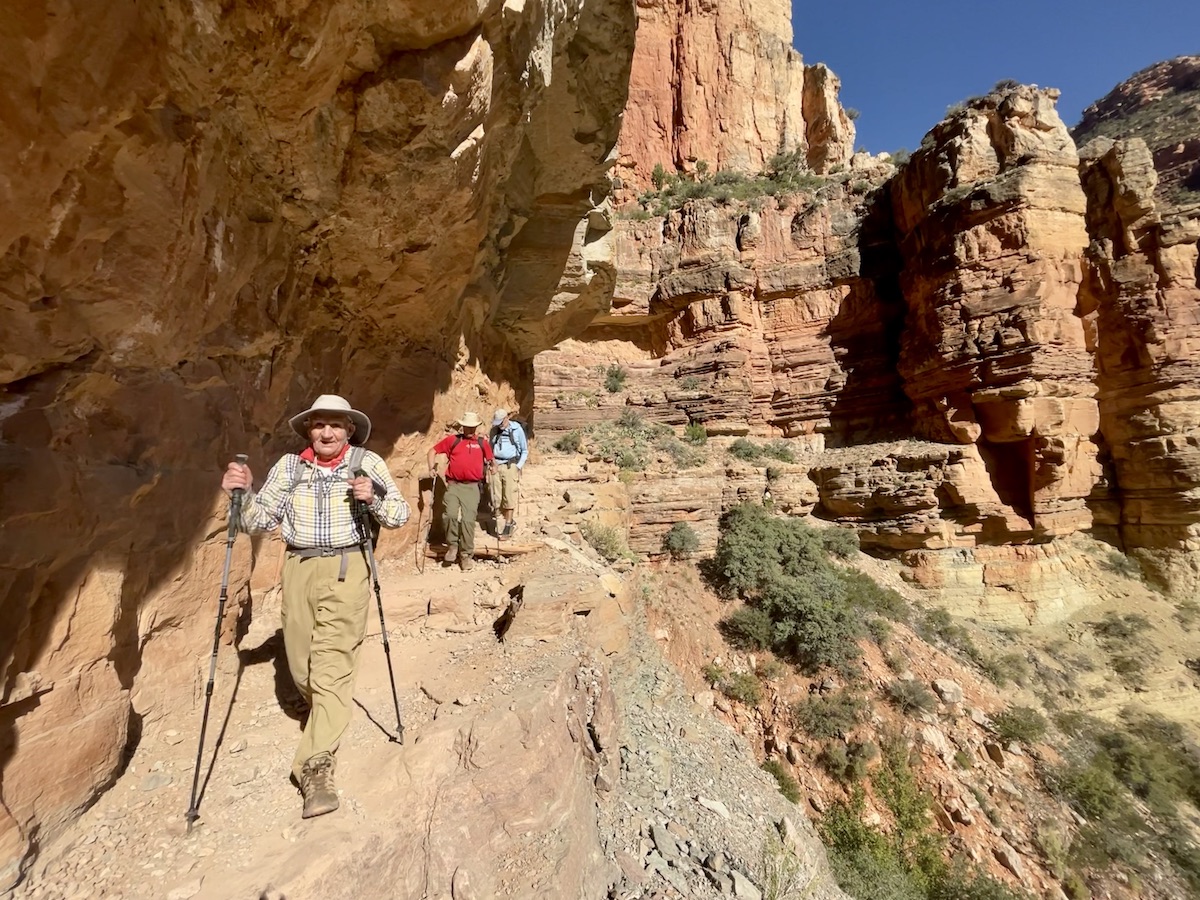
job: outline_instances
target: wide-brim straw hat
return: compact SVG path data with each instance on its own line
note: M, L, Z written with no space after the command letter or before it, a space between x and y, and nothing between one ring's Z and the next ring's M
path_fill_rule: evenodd
M482 426L483 421L477 413L473 411L468 411L458 418L455 424L466 428Z
M347 400L337 395L320 395L310 408L290 418L289 423L292 429L303 438L308 439L309 435L304 422L311 416L318 413L334 413L347 416L355 425L354 433L349 437L350 443L358 445L364 444L371 432L371 421L366 414L353 408Z

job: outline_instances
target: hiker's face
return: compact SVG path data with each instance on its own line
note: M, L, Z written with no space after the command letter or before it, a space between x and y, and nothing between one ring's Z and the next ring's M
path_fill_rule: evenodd
M354 426L347 416L330 414L312 416L308 421L308 434L316 456L320 459L327 460L336 457L346 445L354 432Z

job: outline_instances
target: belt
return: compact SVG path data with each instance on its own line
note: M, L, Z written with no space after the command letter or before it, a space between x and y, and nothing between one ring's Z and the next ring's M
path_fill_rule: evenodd
M302 559L318 558L340 556L341 560L338 578L338 582L344 582L346 577L348 565L348 559L351 553L357 551L361 552L361 545L357 544L339 548L302 548L289 545L286 549L288 553L293 554Z
M503 460L497 460L495 461L497 465L508 466L516 464L518 460L515 458L511 459Z

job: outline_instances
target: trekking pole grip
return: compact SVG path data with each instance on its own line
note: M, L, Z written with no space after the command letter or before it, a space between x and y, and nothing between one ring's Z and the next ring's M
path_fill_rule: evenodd
M232 490L229 523L229 535L231 539L236 535L239 526L241 507L245 491L241 489ZM248 465L248 454L235 454L235 460L237 464L244 467Z

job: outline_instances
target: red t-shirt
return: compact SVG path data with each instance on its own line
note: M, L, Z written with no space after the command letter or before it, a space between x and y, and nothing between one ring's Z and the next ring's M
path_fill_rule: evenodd
M489 441L477 435L468 437L450 433L434 446L434 452L449 455L446 474L447 480L461 482L479 482L483 480L484 462L493 460L493 454Z

